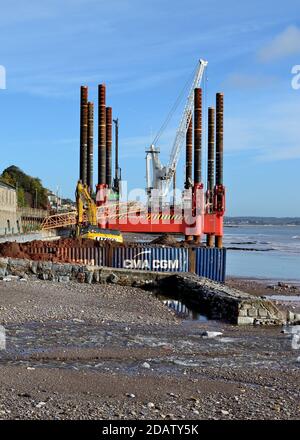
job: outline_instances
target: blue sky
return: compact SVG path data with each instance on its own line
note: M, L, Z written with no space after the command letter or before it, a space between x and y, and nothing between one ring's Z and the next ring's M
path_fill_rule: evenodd
M1 170L14 163L30 174L41 177L45 185L54 190L58 187L64 196L73 196L78 173L79 137L79 88L83 83L90 86L90 100L96 100L97 84L104 82L107 86L107 101L120 121L120 151L123 176L132 188L145 186L145 150L160 127L199 58L206 58L208 62L205 102L213 106L215 91L225 92L225 164L224 177L227 190L227 215L257 215L300 216L299 176L300 164L300 91L291 88L292 67L300 64L300 3L294 0L241 2L237 1L165 0L27 0L11 0L2 5L0 17L0 64L6 68L7 89L0 91L0 122ZM178 120L174 117L161 140L162 159L167 160L175 134ZM178 174L179 181L183 181L183 162L181 158Z

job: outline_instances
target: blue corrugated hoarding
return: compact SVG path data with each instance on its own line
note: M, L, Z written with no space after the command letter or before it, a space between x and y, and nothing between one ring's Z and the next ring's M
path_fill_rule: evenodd
M46 253L54 253L59 257L71 262L117 268L134 269L165 272L184 272L195 271L196 274L219 282L224 282L226 273L226 249L210 248L203 247L190 249L184 248L160 247L149 247L142 245L143 246L131 247L116 246L110 249L105 247L97 247L85 248L81 247L67 248L44 247L40 248L32 247L28 246L27 252L31 254Z
M195 271L197 275L201 276L220 282L224 282L226 274L226 249L224 248L220 249L216 248L195 248L196 256L196 260Z
M184 248L154 247L156 248L139 247L131 248L117 247L113 249L112 267L119 268L135 269L168 272L188 272L189 268L189 261L188 250Z

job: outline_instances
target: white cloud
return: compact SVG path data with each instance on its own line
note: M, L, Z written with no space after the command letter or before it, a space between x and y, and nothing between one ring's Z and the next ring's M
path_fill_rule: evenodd
M256 113L251 115L248 111L244 116L229 117L225 118L225 153L237 155L246 152L250 153L253 157L260 161L270 162L271 161L300 159L300 128L298 119L300 110L300 102L298 96L295 100L292 98L284 100L278 100L279 104L269 106L261 104L257 109Z
M281 149L277 149L276 151L272 150L273 151L267 151L259 155L257 158L259 161L266 162L278 161L289 160L300 159L300 143L299 146L291 146L285 147L285 146Z
M239 109L239 113L235 114L231 109L226 110L225 116L224 147L226 156L242 156L247 155L258 161L270 162L274 161L300 159L300 127L299 122L300 102L297 92L294 96L290 96L284 99L278 99L278 104L268 103L268 99L262 101L253 112L253 103L243 112ZM149 133L140 135L135 137L127 137L120 140L122 146L121 155L123 159L137 157L142 160L143 154L145 150L150 144L155 136L155 132L151 134L149 129ZM157 145L161 151L161 162L167 163L176 132L176 125L172 124L165 132L162 138ZM206 133L204 133L203 141L206 149Z
M274 82L278 82L278 78L270 75L261 75L237 73L231 73L227 78L224 83L225 87L226 86L232 87L240 89L251 89L264 88L274 86Z
M291 55L300 54L300 29L296 26L291 25L278 35L264 47L258 52L258 59L263 62L270 62L278 60L286 57Z
M122 145L122 149L120 154L123 158L136 157L137 153L142 157L142 154L145 152L146 148L149 148L156 134L156 133L149 129L149 134L131 137L127 137L120 140ZM161 159L163 162L167 162L169 154L175 138L176 132L176 127L165 130L156 147L160 148L161 154Z
M104 7L106 2L103 0L63 0L65 1L57 0L46 1L34 0L27 1L21 0L11 0L1 7L0 24L2 27L6 27L22 23L35 22L42 20L53 19L61 15L63 10L64 14L75 12L75 13L83 7L87 9L94 3L98 4L100 8Z
M159 85L173 80L179 77L185 77L189 71L185 68L181 69L175 69L163 71L157 71L146 73L143 75L138 76L136 75L128 76L122 80L121 76L119 81L111 82L111 93L114 94L128 93L141 90L150 89Z
M173 80L181 77L185 78L188 71L185 67L181 69L176 69L160 71L146 71L138 75L134 71L132 74L113 71L108 69L88 72L84 69L80 71L63 69L59 70L54 70L50 73L44 73L36 74L29 70L25 73L21 71L13 72L10 79L10 89L14 92L23 92L45 97L59 98L60 97L72 97L77 87L82 84L88 84L92 87L96 87L100 82L102 78L110 78L106 82L110 89L110 95L119 95L144 90L148 90Z

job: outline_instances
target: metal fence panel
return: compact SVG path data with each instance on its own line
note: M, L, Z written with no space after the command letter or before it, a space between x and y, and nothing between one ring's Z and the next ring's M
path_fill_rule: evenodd
M220 249L216 248L195 248L196 256L196 274L216 281L223 282L225 281L226 271L226 249L224 248Z

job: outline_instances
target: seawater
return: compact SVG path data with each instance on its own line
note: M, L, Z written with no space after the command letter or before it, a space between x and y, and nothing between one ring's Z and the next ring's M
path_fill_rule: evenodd
M224 246L238 248L247 248L250 250L228 250L227 255L227 276L234 276L273 279L295 281L300 281L300 226L237 226L237 227L224 227Z

